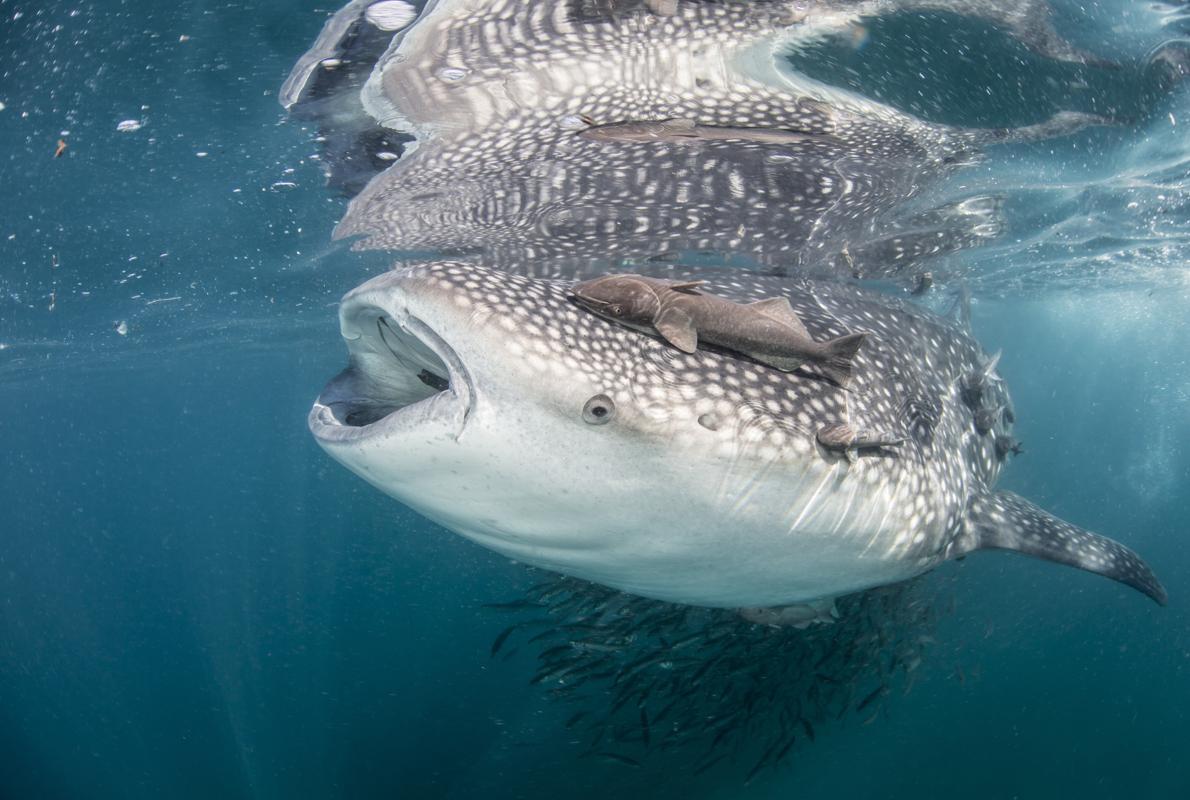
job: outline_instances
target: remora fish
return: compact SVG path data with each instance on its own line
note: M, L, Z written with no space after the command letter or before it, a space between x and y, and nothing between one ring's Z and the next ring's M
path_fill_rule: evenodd
M821 132L806 132L780 129L699 125L693 119L682 118L651 121L635 121L595 125L578 132L578 136L595 141L616 142L656 142L661 143L692 144L702 141L741 141L780 145L816 141L835 144L841 143L838 138Z
M960 399L961 379L984 363L982 350L966 330L905 301L842 284L719 274L708 289L744 302L783 293L806 326L821 338L863 326L871 332L854 362L852 392L800 373L760 369L729 352L702 350L690 355L576 307L569 299L573 283L532 279L454 262L434 262L380 275L346 295L340 307L340 328L350 354L349 366L327 385L309 413L309 426L321 447L369 482L455 532L514 559L642 596L690 605L744 608L792 605L904 580L975 549L1012 549L1110 577L1165 603L1167 594L1149 567L1127 547L1064 522L1014 494L992 490L1000 469L992 437L974 436L972 409ZM856 428L905 434L894 457L826 458L815 441L817 429L846 422ZM1003 381L988 382L988 402L1007 402ZM448 382L441 391L417 377L424 370Z
M684 283L624 274L605 276L577 284L573 291L574 298L582 306L613 321L647 332L655 332L683 352L694 353L701 341L745 354L758 361L785 371L792 371L809 361L840 386L847 386L851 379L852 361L867 334L852 333L819 343L814 340L785 297L777 297L741 304L701 291L702 281Z

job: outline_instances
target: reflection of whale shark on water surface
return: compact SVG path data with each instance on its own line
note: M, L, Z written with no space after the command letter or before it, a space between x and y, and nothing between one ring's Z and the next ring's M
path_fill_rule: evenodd
M983 242L1000 231L998 204L983 200L940 208L924 226L892 213L937 178L975 158L985 143L1065 133L1096 119L1066 114L1059 125L1010 132L966 130L930 124L870 100L808 80L781 67L780 50L794 41L861 15L921 6L979 15L1024 35L1001 5L958 1L951 3L677 3L670 13L658 13L657 4L577 2L470 2L443 0L427 7L413 25L397 34L361 91L372 125L416 136L418 144L356 196L336 235L362 237L358 246L403 251L451 253L520 273L571 275L621 261L713 251L777 270L804 269L858 275L897 273L909 262ZM719 135L691 141L600 141L584 134L588 127L687 120ZM301 82L294 79L286 99L301 109ZM1031 19L1045 6L1028 2ZM1033 39L1040 52L1061 52ZM781 131L807 134L781 141Z

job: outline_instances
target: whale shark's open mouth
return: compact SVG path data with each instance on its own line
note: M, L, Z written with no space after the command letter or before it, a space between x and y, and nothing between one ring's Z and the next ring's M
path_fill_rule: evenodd
M319 441L343 441L424 428L431 425L443 426L457 438L471 409L474 392L470 376L454 349L433 329L403 308L388 308L389 303L377 305L364 298L347 299L341 310L341 330L348 347L350 365L327 384L310 412L309 426Z

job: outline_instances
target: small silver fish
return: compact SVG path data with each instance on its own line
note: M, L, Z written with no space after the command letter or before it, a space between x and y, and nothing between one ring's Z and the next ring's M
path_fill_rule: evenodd
M704 282L676 282L628 274L605 276L577 284L572 291L574 299L583 307L608 319L647 333L654 333L683 352L694 353L701 341L744 354L760 362L784 371L792 371L806 363L813 364L839 386L846 387L851 380L853 359L867 334L853 333L824 342L815 342L785 297L775 297L747 304L739 303L699 291Z

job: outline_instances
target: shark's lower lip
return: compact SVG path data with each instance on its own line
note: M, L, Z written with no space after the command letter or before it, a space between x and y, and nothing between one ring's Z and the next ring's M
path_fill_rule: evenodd
M472 407L474 391L470 375L454 349L428 325L404 311L362 303L344 310L344 328L351 364L328 383L312 407L307 423L318 442L328 445L435 428L456 438L461 434Z

